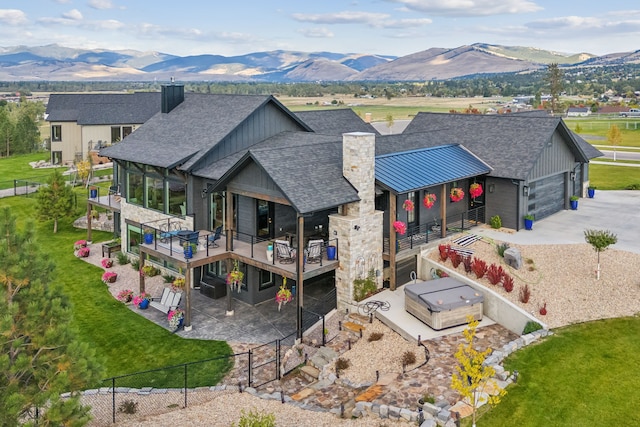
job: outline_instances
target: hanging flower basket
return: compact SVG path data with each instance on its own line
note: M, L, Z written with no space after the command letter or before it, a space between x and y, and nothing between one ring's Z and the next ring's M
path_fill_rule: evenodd
M483 189L480 183L474 183L472 184L471 184L469 189L469 193L472 198L474 198L478 197L483 194Z
M459 187L455 187L451 189L450 194L450 198L452 202L457 202L463 199L465 194L463 190Z
M427 208L429 209L432 208L437 199L436 200L436 195L431 193L427 193L429 194L426 194L423 200L423 205Z
M173 292L182 292L185 285L185 278L181 277L179 277L173 280L171 287Z
M284 278L283 283L276 294L275 300L278 305L278 311L280 311L283 304L286 305L286 303L291 301L292 299L292 294L290 290L286 288L286 278Z
M404 210L408 212L413 211L414 207L414 205L413 201L407 199L407 200L404 201L402 206Z
M238 260L234 261L234 266L232 270L228 273L226 279L226 283L231 287L231 291L235 289L240 294L241 288L241 284L244 276L243 272L239 270L239 265Z
M407 227L405 223L401 221L395 221L393 224L393 226L396 232L403 235L404 234L406 233L406 229Z

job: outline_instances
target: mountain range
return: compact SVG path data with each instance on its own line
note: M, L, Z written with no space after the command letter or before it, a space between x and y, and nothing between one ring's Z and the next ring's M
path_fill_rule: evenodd
M179 56L158 52L142 52L133 50L75 49L54 44L36 47L18 46L0 48L0 81L165 81L173 77L179 81L276 82L358 81L412 81L441 80L489 74L528 72L546 67L549 63L557 63L561 66L601 66L640 62L640 51L617 53L600 56L584 53L571 55L534 48L494 45L477 43L453 48L434 48L400 57L370 54L285 51L281 50L251 53L237 56L224 56L211 54L190 56Z

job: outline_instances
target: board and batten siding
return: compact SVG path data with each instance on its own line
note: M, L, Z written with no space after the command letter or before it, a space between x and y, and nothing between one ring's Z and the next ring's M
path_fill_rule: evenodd
M286 114L273 103L268 103L262 108L258 109L248 117L231 132L217 144L198 162L198 166L204 166L217 161L232 154L242 151L261 141L285 131L305 131L292 117Z
M485 221L489 224L492 216L499 215L501 219L503 227L517 229L519 218L518 206L519 202L519 185L514 184L510 179L506 179L487 177L485 188Z
M561 172L567 172L572 171L576 163L575 156L567 145L564 139L555 131L541 153L528 175L526 180L531 181L557 174Z

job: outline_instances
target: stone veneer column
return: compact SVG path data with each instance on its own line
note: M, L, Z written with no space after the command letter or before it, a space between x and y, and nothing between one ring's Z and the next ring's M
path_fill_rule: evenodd
M375 211L375 135L371 133L354 132L343 135L343 175L358 191L360 201L342 206L338 214L331 215L329 219L329 226L330 238L338 238L338 249L339 267L336 271L336 283L338 308L342 309L352 303L353 293L353 283L355 279L366 277L370 270L374 270L378 287L382 286L383 218L383 211Z

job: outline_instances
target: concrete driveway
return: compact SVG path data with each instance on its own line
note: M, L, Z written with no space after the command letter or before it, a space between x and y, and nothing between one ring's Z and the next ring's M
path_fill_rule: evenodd
M472 232L485 237L517 244L564 244L585 243L584 234L584 229L608 230L617 235L618 242L610 248L636 253L640 253L640 191L628 190L610 191L596 190L594 199L584 198L580 199L577 210L565 210L538 221L534 221L533 230L529 231L523 229L515 233L500 232L489 228L476 228Z

